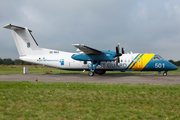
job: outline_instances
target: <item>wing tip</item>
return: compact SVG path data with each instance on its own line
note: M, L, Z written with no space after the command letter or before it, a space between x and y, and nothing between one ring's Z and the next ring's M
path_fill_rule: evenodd
M83 44L73 44L71 45L76 47L77 46L86 46Z

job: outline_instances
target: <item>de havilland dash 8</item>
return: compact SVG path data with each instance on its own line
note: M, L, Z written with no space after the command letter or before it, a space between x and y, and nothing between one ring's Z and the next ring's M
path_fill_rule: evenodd
M24 61L42 65L53 67L66 70L83 71L87 70L89 71L88 75L93 77L94 73L96 73L101 75L106 73L104 72L109 71L123 71L121 72L128 71L158 71L159 73L164 70L163 75L166 76L168 71L173 70L177 70L178 68L174 65L171 63L163 59L160 55L154 54L150 54L144 53L146 54L136 53L127 53L125 54L123 47L120 53L119 48L119 43L116 47L116 51L103 51L92 48L87 46L83 44L72 44L78 49L76 50L80 52L78 53L73 53L56 50L43 48L39 47L36 41L32 35L31 33L32 31L25 27L21 27L9 24L3 27L9 29L13 30L12 32L15 42L19 54L19 58Z

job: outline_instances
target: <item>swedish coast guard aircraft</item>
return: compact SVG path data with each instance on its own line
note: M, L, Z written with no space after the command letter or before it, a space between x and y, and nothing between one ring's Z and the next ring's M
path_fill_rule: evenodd
M105 74L106 71L157 71L160 73L161 71L165 71L162 75L166 76L168 71L171 70L175 70L179 69L176 66L169 62L165 60L160 56L155 54L150 54L144 53L146 54L136 53L130 53L125 54L123 47L121 54L119 51L119 46L120 45L116 46L116 52L112 51L101 51L87 46L82 44L73 44L77 49L80 53L73 53L56 50L48 49L39 47L36 41L32 35L31 33L32 31L25 27L21 27L9 24L3 27L14 31L12 32L18 52L19 52L19 58L24 61L43 65L57 68L66 70L70 70L83 71L87 70L89 71L88 75L93 77L94 73L96 73L102 75L100 74Z

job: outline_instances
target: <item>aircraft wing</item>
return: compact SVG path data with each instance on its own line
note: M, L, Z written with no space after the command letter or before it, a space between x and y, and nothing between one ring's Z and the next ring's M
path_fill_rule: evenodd
M83 44L71 44L77 48L77 51L81 51L85 53L86 54L102 54L103 52L90 47L86 46Z

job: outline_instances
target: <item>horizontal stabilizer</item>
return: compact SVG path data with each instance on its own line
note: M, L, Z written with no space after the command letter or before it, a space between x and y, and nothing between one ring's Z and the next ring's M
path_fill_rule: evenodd
M3 27L9 29L13 30L26 29L23 27L16 26L14 25L9 24Z

